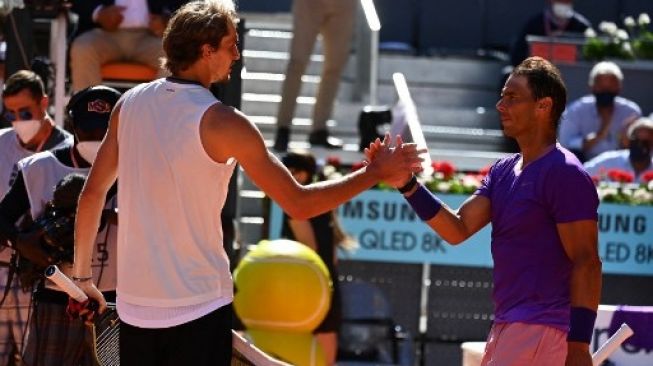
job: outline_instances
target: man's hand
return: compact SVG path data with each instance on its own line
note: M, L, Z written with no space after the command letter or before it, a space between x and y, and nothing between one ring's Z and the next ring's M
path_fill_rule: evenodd
M166 27L167 23L167 19L160 15L154 14L150 14L149 24L148 27L150 31L154 36L158 37L162 37Z
M53 260L42 247L41 240L43 233L40 229L36 231L27 232L19 234L16 240L15 245L16 250L18 251L20 255L39 267L44 268L53 263Z
M390 171L391 175L385 177L381 177L381 180L395 188L405 185L411 178L414 173L422 171L421 163L424 161L419 155L426 152L426 149L420 149L419 151L414 143L405 144L399 135L395 142L395 148L390 147L391 140L389 134L386 134L383 141L377 138L374 142L370 143L370 146L364 150L367 165L372 165L385 155L389 153L393 154L398 153L403 154L404 161L394 166L390 165Z
M418 156L426 150L418 150L416 144L404 144L400 136L397 136L394 149L389 146L390 137L387 133L383 143L376 142L370 145L370 149L365 152L366 156L370 160L367 169L375 174L381 180L394 187L402 186L412 174L422 171L421 163L424 160Z
M566 361L565 366L591 366L593 365L591 357L589 350L589 345L585 343L577 342L568 342L568 349Z
M102 314L107 308L107 304L103 295L96 287L92 281L86 281L82 282L74 282L89 298L87 302L80 304L73 300L71 302L81 305L81 309L77 309L69 303L69 310L73 310L75 313L70 315L77 314L86 324L91 324L96 314ZM94 301L98 305L92 305Z
M98 23L103 30L110 32L116 31L124 19L123 12L126 8L123 6L111 5L109 6L104 6L98 11L96 23Z

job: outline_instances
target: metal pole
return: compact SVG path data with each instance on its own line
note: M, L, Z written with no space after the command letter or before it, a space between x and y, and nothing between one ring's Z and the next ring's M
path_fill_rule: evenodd
M373 106L377 104L378 80L378 67L379 49L379 31L373 31L371 35L371 51L370 74L370 83L369 88L370 100L369 104Z

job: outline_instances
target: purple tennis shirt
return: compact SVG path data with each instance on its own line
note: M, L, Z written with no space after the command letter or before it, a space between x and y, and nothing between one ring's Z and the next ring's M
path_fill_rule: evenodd
M494 264L493 276L494 280L493 300L495 305L495 323L519 322L548 325L567 332L569 327L571 263L564 250L555 224L584 220L597 220L598 196L592 180L576 157L557 143L551 150L519 171L521 153L500 160L493 165L481 186L475 193L489 198L491 202L492 239L491 248Z

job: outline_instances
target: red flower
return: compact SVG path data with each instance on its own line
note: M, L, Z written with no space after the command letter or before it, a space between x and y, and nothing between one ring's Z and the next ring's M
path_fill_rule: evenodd
M591 178L594 184L597 185L599 184L601 180L599 176L593 175L595 176L591 176Z
M643 173L641 178L644 183L648 183L652 181L653 181L653 170L650 170Z
M612 170L608 170L607 175L609 179L616 182L625 183L632 183L634 180L634 176L633 174L628 172L628 171L617 169L610 169Z
M336 168L340 168L341 164L341 161L339 157L335 155L331 155L326 158L326 165L330 165L335 167Z
M364 161L360 161L352 164L351 171L354 172L366 166L366 164Z
M479 176L484 177L488 175L490 170L492 166L493 165L486 165L486 166L480 169L478 173Z
M432 162L432 167L434 171L434 172L438 172L443 174L445 180L449 180L449 179L453 178L454 174L456 170L455 166L451 163L447 161L436 161Z

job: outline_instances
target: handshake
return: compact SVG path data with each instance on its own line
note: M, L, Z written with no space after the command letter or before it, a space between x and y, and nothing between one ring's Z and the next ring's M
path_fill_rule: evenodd
M413 178L413 174L421 172L423 169L422 164L425 159L419 156L429 151L425 148L418 149L416 143L404 143L401 137L397 136L393 145L389 134L386 134L382 141L378 138L363 150L366 158L364 164L377 175L378 179L395 188L403 187Z

